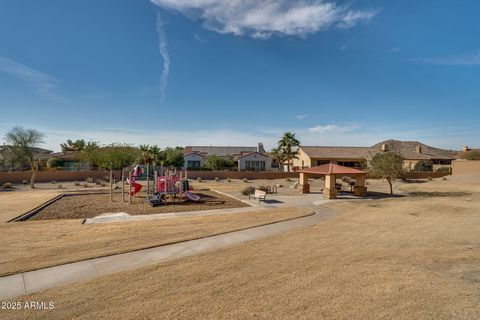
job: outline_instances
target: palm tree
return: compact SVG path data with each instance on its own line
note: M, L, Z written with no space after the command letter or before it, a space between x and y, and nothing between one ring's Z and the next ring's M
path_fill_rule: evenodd
M149 147L149 156L152 161L155 166L160 159L161 157L161 149L156 145Z
M278 141L278 145L285 157L285 161L287 162L287 171L290 172L290 166L293 160L293 159L297 158L298 150L299 145L300 147L300 141L295 137L295 133L289 132L285 132L281 139Z
M142 159L144 164L146 165L151 162L151 158L150 147L149 145L139 145L140 155Z
M282 166L285 161L285 156L282 151L280 147L276 148L272 148L270 152L270 155L273 160L278 164L278 171L282 170L281 169L281 164Z
M38 156L35 152L35 148L44 142L43 139L43 134L36 130L32 129L26 129L22 127L14 127L11 131L7 133L6 138L7 143L10 144L9 151L17 158L23 160L28 163L32 172L30 183L30 188L36 188L34 183L36 174L38 170L40 160Z

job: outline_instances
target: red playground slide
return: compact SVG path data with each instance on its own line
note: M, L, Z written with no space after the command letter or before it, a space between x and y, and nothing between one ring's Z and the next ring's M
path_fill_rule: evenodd
M133 196L134 195L138 193L142 189L142 185L138 184L140 183L132 182L131 186L132 186L133 189L129 194Z

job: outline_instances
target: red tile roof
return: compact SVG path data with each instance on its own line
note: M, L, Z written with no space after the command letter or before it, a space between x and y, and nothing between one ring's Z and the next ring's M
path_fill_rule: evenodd
M303 173L321 174L325 175L326 174L366 174L366 172L356 169L343 166L336 164L328 163L330 164L325 164L323 165L310 168L307 168L297 171Z

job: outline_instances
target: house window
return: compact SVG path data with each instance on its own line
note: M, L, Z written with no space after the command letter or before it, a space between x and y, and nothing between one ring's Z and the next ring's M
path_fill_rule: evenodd
M250 171L265 171L265 161L246 161L245 164L245 170Z
M452 160L444 159L432 159L432 164L437 165L450 165L452 164Z
M360 167L360 163L356 161L339 161L338 164L339 165L346 167L353 168L358 168Z
M187 167L190 168L199 168L201 166L201 162L198 160L191 160L187 161Z

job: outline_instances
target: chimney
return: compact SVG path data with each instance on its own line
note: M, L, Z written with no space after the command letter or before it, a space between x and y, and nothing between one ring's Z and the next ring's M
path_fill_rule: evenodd
M384 152L388 151L388 149L389 149L387 144L382 144L381 150Z
M265 149L264 148L263 143L259 142L257 145L257 152L261 154L264 154L265 153Z
M463 148L463 152L467 152L471 150L466 144Z
M422 148L419 144L417 147L416 145L416 152L420 154L422 153Z

